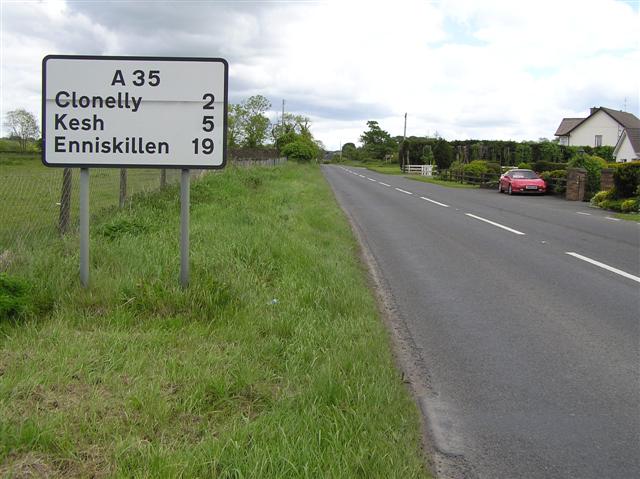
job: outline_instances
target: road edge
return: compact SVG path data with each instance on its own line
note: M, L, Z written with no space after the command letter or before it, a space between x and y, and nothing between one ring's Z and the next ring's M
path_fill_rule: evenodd
M429 398L435 395L429 381L428 369L420 352L412 339L405 321L397 312L397 304L383 276L376 259L356 219L349 213L324 174L335 200L345 216L358 243L358 256L367 273L367 282L375 298L378 310L389 334L392 354L396 368L401 372L403 382L408 389L420 413L421 447L425 462L425 466L436 479L475 479L472 469L463 456L448 453L438 446L436 437L429 421L428 408Z

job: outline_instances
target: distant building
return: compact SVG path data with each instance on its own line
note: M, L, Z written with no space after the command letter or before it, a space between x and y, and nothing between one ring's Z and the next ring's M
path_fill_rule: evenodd
M592 107L590 111L590 115L585 118L564 118L558 128L555 134L561 145L574 146L588 146L592 147L605 146L614 146L621 156L614 155L617 161L630 161L638 158L637 134L640 127L640 119L630 113L603 107Z

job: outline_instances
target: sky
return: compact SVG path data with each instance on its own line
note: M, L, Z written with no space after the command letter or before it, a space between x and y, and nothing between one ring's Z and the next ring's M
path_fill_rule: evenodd
M270 119L277 122L284 98L286 111L310 117L313 135L330 151L347 142L357 143L369 120L375 120L393 136L403 134L404 113L407 113L407 136L438 135L449 140L470 139L534 140L553 137L562 117L586 117L591 106L604 106L640 115L640 0L522 1L493 0L281 1L22 1L0 0L0 108L3 120L7 112L22 107L40 116L42 58L48 54L223 57L229 61L229 94L232 104L259 93L271 101Z

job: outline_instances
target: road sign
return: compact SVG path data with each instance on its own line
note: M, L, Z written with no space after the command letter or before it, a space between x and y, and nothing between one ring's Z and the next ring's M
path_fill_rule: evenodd
M228 65L225 59L208 58L126 57L50 55L43 59L43 84L42 109L44 146L43 151L43 163L48 166L85 167L132 167L189 169L194 168L223 168L226 162L226 127L228 92Z

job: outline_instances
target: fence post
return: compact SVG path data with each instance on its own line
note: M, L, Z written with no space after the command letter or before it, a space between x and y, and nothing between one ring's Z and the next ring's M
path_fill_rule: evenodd
M72 177L72 172L71 168L64 168L63 170L62 183L59 218L59 230L61 234L65 234L69 230L70 217L71 199Z
M120 168L120 179L119 202L119 208L123 208L125 205L127 194L127 168Z
M163 189L166 187L166 180L167 178L166 169L161 169L160 180L160 188Z

